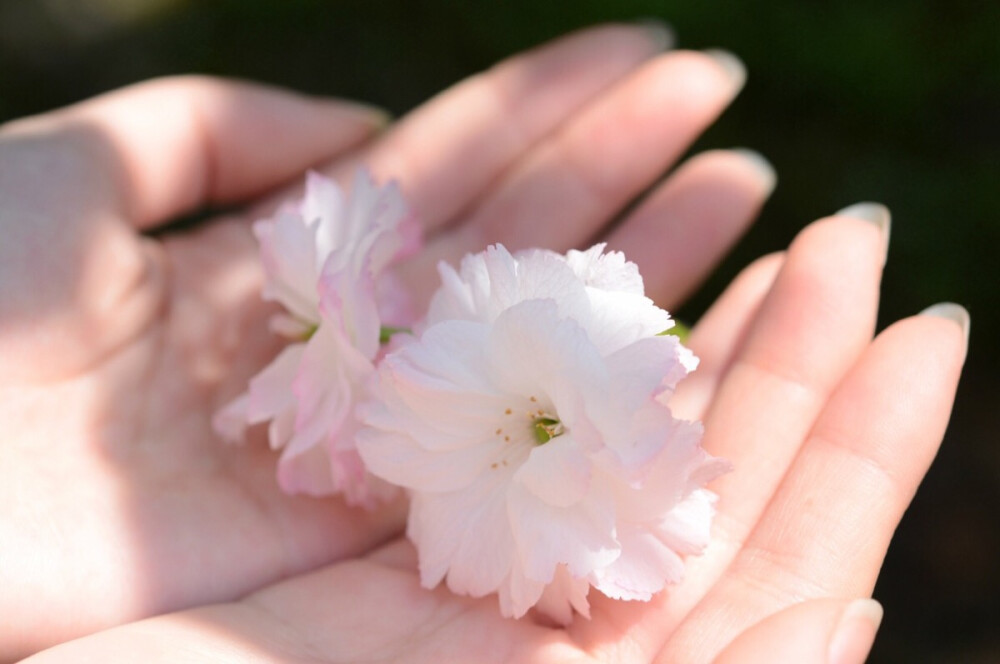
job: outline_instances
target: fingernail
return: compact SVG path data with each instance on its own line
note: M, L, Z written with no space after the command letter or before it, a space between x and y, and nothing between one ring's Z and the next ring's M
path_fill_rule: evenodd
M747 76L746 68L742 61L735 55L729 51L718 49L710 49L702 52L713 59L727 75L733 83L734 89L738 91L744 86Z
M920 315L943 318L955 322L962 329L967 345L971 326L971 317L968 311L962 306L958 304L949 302L943 302L931 306L920 312Z
M863 220L872 223L878 227L883 234L886 258L887 255L891 231L891 214L888 208L880 203L868 202L862 202L843 208L837 212L835 216L844 216ZM885 263L885 257L882 262Z
M864 664L874 642L875 637L883 616L883 610L880 604L872 599L860 599L852 602L847 606L833 632L828 651L828 663L833 664Z
M667 51L674 47L676 43L676 33L670 25L661 19L654 17L645 17L633 21L636 25L646 31L648 37L655 47L661 51Z
M771 163L762 155L758 152L747 148L732 148L731 151L741 156L751 166L766 185L768 195L774 189L777 183L777 175L775 170Z

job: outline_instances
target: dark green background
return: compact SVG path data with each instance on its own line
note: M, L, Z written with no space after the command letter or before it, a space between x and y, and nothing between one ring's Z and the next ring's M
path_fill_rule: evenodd
M850 0L832 5L794 0L756 2L621 0L466 2L400 0L381 2L301 0L0 0L0 121L56 107L131 82L162 74L196 72L257 79L316 93L355 97L403 113L445 86L505 56L578 27L604 21L656 17L672 23L684 48L724 47L740 55L751 71L748 86L723 118L694 148L748 146L763 152L777 167L780 184L757 226L680 316L694 320L739 268L755 256L783 247L806 222L862 199L885 202L893 212L892 242L884 283L880 326L944 299L966 304L973 318L971 348L952 423L941 454L899 530L875 595L888 608L872 662L996 662L1000 657L1000 453L996 428L1000 397L997 302L1000 236L1000 3Z

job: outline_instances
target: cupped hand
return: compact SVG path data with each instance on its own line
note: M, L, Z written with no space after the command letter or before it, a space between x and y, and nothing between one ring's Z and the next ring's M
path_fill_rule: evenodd
M732 460L735 470L714 484L721 497L712 542L703 556L690 559L685 580L646 603L615 602L592 593L591 620L579 619L563 630L531 619L501 619L494 596L476 600L420 587L411 545L395 540L360 556L263 588L236 602L188 610L109 630L47 651L36 661L68 661L142 655L144 661L171 661L183 653L187 661L332 662L723 662L863 662L881 614L869 597L893 531L941 441L965 352L969 321L965 311L954 305L940 305L891 326L872 340L880 277L888 236L888 217L884 208L866 204L807 226L785 254L766 257L743 272L694 330L691 343L705 360L700 382L690 381L676 397L676 408L705 419L707 448Z
M641 264L651 296L670 308L691 289L750 221L773 186L773 175L758 158L730 150L701 154L679 167L622 220L609 224L630 201L650 187L737 93L744 79L739 63L723 53L664 52L664 34L645 27L609 26L580 33L512 59L447 91L385 131L383 115L349 103L304 98L254 85L197 78L163 79L115 92L67 109L7 124L0 131L0 404L6 432L0 469L0 616L0 660L21 656L69 639L165 612L273 594L286 604L275 615L311 616L317 630L333 605L311 606L307 602L350 600L347 616L382 615L391 631L416 624L386 617L386 605L441 615L456 611L504 633L550 633L527 623L501 623L488 605L417 590L399 536L405 509L398 503L370 513L347 508L340 501L285 496L274 482L274 457L258 439L242 449L223 446L211 430L210 419L278 349L265 321L272 311L258 300L261 280L250 223L283 196L281 188L311 166L343 174L362 161L380 178L397 178L426 226L425 253L405 267L414 287L426 294L433 282L433 265L494 242L565 249L603 238ZM611 643L602 611L558 641L588 648ZM254 206L184 230L165 228L168 221L208 206L248 205ZM314 585L331 573L356 579L354 596ZM255 613L238 604L197 611Z

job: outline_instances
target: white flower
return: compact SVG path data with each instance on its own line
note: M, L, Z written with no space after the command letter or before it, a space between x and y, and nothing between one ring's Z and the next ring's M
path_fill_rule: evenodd
M682 576L682 555L699 552L707 543L714 496L701 487L725 468L700 448L700 425L674 419L664 401L677 382L697 364L675 337L659 334L672 325L668 315L645 297L636 267L600 246L562 256L542 250L513 256L500 246L464 259L459 272L442 266L443 285L433 300L421 337L384 358L376 375L372 399L361 408L367 428L359 432L358 448L372 473L412 490L408 533L418 550L422 583L430 588L445 580L452 591L477 597L497 592L504 616L520 616L533 606L565 624L575 611L588 614L587 592L591 586L613 598L645 600Z
M298 205L280 210L273 218L255 223L265 277L262 297L280 303L286 311L273 316L271 329L295 340L250 382L249 390L219 412L213 422L217 431L231 441L242 440L246 425L269 422L269 445L282 450L277 473L279 483L285 492L317 495L344 493L349 503L370 505L394 492L386 483L368 476L353 444L357 424L353 408L360 388L374 370L383 322L396 327L412 324L406 308L406 294L386 270L394 259L413 251L419 243L418 227L394 184L379 188L366 171L358 169L347 199L333 181L310 172L304 198Z

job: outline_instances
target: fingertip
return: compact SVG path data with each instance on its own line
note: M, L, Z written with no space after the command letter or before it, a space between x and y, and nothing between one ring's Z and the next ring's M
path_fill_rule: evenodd
M327 106L329 110L337 112L345 116L355 115L357 120L361 123L370 125L376 131L382 131L394 122L394 115L389 111L381 107L369 104L332 97L318 99L318 101Z
M677 42L676 34L672 26L668 23L657 17L646 17L635 20L635 24L645 32L647 37L657 51L664 52L673 48Z
M967 346L969 338L971 326L971 317L967 309L958 304L950 302L943 302L931 306L921 311L919 315L941 318L952 321L958 325L962 331L966 345Z
M747 70L745 65L740 58L728 50L720 49L708 49L701 52L710 58L723 72L730 81L734 91L734 94L744 87L747 79Z
M864 664L872 647L883 616L883 609L880 603L873 599L865 598L852 601L844 608L833 631L828 648L828 663L833 664Z
M820 598L803 601L784 608L765 618L742 633L715 660L716 664L770 664L774 662L826 662L830 664L863 664L872 646L882 615L881 605L873 599L844 599Z
M766 196L769 196L774 190L777 185L778 179L777 172L771 163L760 153L748 148L738 147L730 149L730 152L740 157L761 183Z

